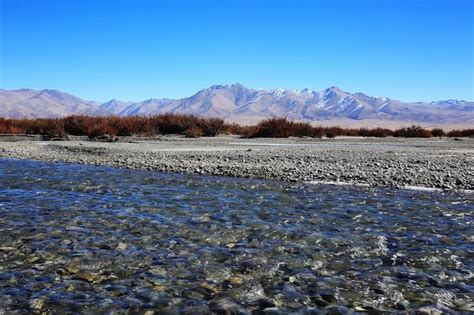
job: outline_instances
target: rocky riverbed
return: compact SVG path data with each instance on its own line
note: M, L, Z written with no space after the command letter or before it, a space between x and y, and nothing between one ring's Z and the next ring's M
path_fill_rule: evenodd
M145 169L181 173L269 179L276 179L286 181L360 184L374 186L439 188L445 190L474 190L474 139L409 139L389 138L379 139L357 138L315 139L241 139L233 137L223 137L192 139L175 136L143 140L139 138L122 138L118 143L105 143L76 140L60 142L26 141L13 142L4 140L0 142L0 157L79 163L129 168Z

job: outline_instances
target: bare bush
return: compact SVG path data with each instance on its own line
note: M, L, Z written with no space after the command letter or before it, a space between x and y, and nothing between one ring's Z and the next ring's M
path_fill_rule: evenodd
M389 136L402 137L417 137L428 138L433 136L438 137L445 135L444 131L438 128L427 130L419 126L412 126L398 129L394 131L383 128L362 128L358 129L344 128L338 126L324 127L313 127L309 123L292 121L284 117L279 117L266 119L253 126L242 126L238 124L227 124L220 118L206 118L183 114L175 114L169 113L151 116L136 116L122 117L118 116L96 117L81 115L76 115L60 118L14 119L0 118L0 134L37 134L42 135L46 138L57 138L66 139L68 135L79 136L86 136L90 139L97 139L105 135L111 138L119 136L155 136L161 134L181 134L190 137L213 136L221 134L233 134L248 138L255 137L283 138L290 137L307 137L320 138L324 135L329 138L341 136L385 137ZM445 134L450 137L474 137L474 129L467 129L463 130L453 130Z
M431 131L427 130L420 126L413 125L405 128L401 128L394 131L394 137L417 138L428 138L432 137L432 135Z

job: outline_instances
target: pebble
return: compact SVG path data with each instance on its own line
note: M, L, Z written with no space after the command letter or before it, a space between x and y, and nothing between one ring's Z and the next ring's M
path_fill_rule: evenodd
M240 306L228 298L222 298L220 299L214 300L209 302L209 309L213 312L217 314L226 315L237 315L239 312Z
M306 139L302 142L298 139L258 139L244 140L222 137L211 139L185 139L171 136L167 142L154 142L149 145L145 142L128 143L126 139L119 143L84 142L68 141L39 146L30 141L18 142L0 142L0 157L7 157L69 162L79 162L97 165L104 165L161 170L179 173L191 173L203 175L220 175L236 177L275 179L293 182L300 181L336 182L340 181L375 186L403 187L407 185L452 190L474 190L474 182L469 157L464 151L470 150L472 155L473 140L467 138L464 142L440 141L432 141L416 139L347 139L330 142L318 139ZM298 146L292 147L283 145L275 146L263 146L258 149L229 150L229 141L237 141L243 144L265 142L285 143ZM174 150L178 145L182 147L189 146L196 150L184 151ZM420 165L437 166L420 169ZM325 145L322 150L317 144ZM168 148L172 150L159 151ZM348 146L354 150L347 150ZM226 155L223 160L222 154Z
M416 314L421 315L442 315L443 313L443 311L435 307L431 306L426 306L419 308L416 312Z

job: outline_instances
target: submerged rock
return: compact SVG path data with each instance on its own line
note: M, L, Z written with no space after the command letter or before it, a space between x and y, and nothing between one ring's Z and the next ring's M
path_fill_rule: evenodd
M240 312L241 307L230 299L226 298L221 298L219 299L213 300L209 302L209 309L215 313L217 314L226 315L233 315L242 314L241 310Z

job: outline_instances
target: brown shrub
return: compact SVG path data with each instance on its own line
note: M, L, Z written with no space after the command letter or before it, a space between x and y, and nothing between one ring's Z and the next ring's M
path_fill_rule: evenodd
M446 135L449 137L462 137L462 131L460 130L453 130L449 131Z
M76 115L78 116L69 116L65 118L63 118L64 122L64 128L67 134L77 136L82 136L87 134L89 129L94 122L96 118L88 116L80 115Z
M357 129L347 128L343 130L343 135L348 136L359 136L359 130Z
M313 137L318 138L322 138L324 135L324 128L319 126L320 127L313 127Z
M241 126L237 124L226 124L222 119L214 118L202 118L191 115L181 114L160 114L162 115L121 117L117 116L95 117L80 115L69 116L64 118L18 119L12 119L0 118L0 134L38 134L43 135L47 138L65 138L69 135L82 136L87 136L92 140L104 135L113 136L137 136L144 135L151 136L161 134L183 134L187 136L215 136L221 133L236 134L245 137L272 137L277 138L292 137L321 137L325 134L327 137L346 136L382 137L390 136L403 137L421 137L442 136L445 132L441 129L427 130L419 126L414 126L398 129L394 131L382 128L367 129L369 128L352 129L335 126L329 127L312 127L309 123L291 121L286 118L272 118L264 120L253 126ZM450 137L474 137L474 129L467 129L463 130L453 130L445 134Z
M402 128L395 130L394 135L394 137L417 138L415 137L422 138L428 138L432 137L431 131L427 130L420 126L413 125L411 126L406 128Z
M380 128L367 129L369 128L360 128L357 133L358 133L359 136L366 137L384 137L391 136L393 135L393 131L389 129L382 128L378 127Z
M224 124L224 128L222 131L223 134L230 135L242 135L245 127L242 126L235 123L230 123L232 124Z
M472 137L470 138L474 137L474 129L466 129L462 130L462 133L463 137Z
M474 129L465 129L463 130L453 130L449 131L446 135L449 137L474 137Z
M108 117L102 117L102 123L108 128L114 130L114 133L118 136L146 135L156 135L156 129L152 128L147 117L137 116L124 117L114 116Z
M328 138L334 138L337 136L339 136L344 135L344 131L341 127L333 126L332 127L328 127L324 128L324 135Z
M36 134L43 135L46 139L57 138L67 138L67 134L64 128L64 120L57 118L39 118L35 119L23 119L17 120L18 126L27 134Z
M474 129L466 129L462 130L462 136L465 137L472 137L470 138L474 137Z
M17 120L6 119L4 118L0 118L0 134L23 134L26 132L23 128L18 125Z
M308 137L312 136L313 132L313 128L310 124L306 123L298 122L294 122L293 124L291 134L292 132L292 136L301 137Z
M183 134L191 128L196 127L200 128L205 136L215 136L224 131L226 126L222 119L214 118L199 118L193 115L175 114L165 114L146 117L142 116L122 117L117 116L99 117L94 117L82 115L76 115L55 119L0 119L0 133L24 132L30 134L37 134L48 135L52 137L60 137L66 134L77 136L87 136L92 139L102 135L124 136L141 135L174 134Z
M432 136L435 137L443 137L445 134L444 130L440 128L435 128L431 130Z
M245 131L252 132L247 136L252 137L268 137L275 138L300 137L321 137L321 129L312 127L309 123L291 121L284 117L277 117L264 120L257 124L254 129L249 128Z
M198 138L203 136L204 135L204 131L199 127L192 127L188 129L187 129L185 133L186 137L191 138Z
M202 130L204 136L215 136L221 133L225 130L225 127L224 120L217 118L202 118L204 119L200 119L200 121L198 125Z
M97 126L99 131L106 131L105 135L106 134L118 136L131 136L133 131L132 120L128 117L123 117L112 116L108 117L104 117L100 118L100 120L96 122L96 126Z
M109 136L117 136L116 130L104 124L103 125L100 121L98 122L97 122L91 126L86 130L84 135L85 135L90 139L96 139L102 136L108 135Z
M161 114L163 115L158 115L151 117L152 123L154 129L159 131L159 133L164 134L182 134L188 129L197 125L198 118L194 116L181 114Z
M281 138L285 138L290 136L290 130L294 123L290 121L285 118L271 118L262 121L257 124L255 134L251 135L254 137L266 137Z
M142 135L153 136L159 134L159 131L152 127L149 117L135 116L132 117L123 117L123 126L120 126L118 131L119 135L125 135L126 132L130 135Z
M244 138L253 138L257 134L258 128L257 126L244 126L246 127L241 127L239 134Z

